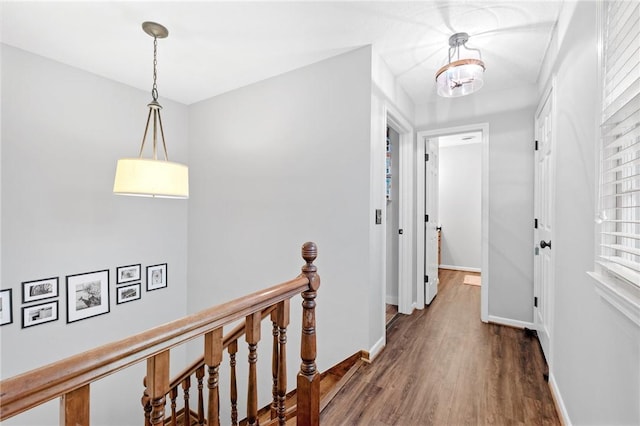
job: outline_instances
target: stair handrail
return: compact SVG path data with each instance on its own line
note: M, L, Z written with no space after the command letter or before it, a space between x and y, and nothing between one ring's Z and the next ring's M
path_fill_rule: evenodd
M303 257L307 263L302 268L302 273L293 279L187 316L134 335L63 359L4 380L0 381L0 422L58 397L62 397L80 388L85 389L91 383L130 366L148 359L195 338L201 336L302 293L305 303L311 303L319 286L320 279L313 264L317 254L317 249L314 243L305 243L302 249ZM316 364L304 353L301 375L307 382L311 381ZM315 359L315 336L309 350ZM309 325L305 326L307 319L303 317L303 329Z

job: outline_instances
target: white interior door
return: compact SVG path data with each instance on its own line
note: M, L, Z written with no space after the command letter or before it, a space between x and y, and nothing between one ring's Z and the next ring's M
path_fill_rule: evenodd
M555 175L554 158L554 144L552 127L553 115L553 100L552 91L548 91L538 109L535 122L537 146L535 153L535 182L534 205L535 214L534 228L534 317L539 339L546 359L549 364L551 360L550 336L552 331L553 311L553 270L554 258L552 249Z
M425 216L424 226L425 238L425 258L424 262L425 268L425 304L429 305L436 295L438 290L438 241L437 237L438 217L438 190L439 186L438 177L438 138L432 138L430 139L425 139Z

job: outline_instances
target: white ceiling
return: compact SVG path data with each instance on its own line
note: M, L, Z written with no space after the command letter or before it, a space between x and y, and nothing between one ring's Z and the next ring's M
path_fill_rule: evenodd
M0 40L5 43L144 90L151 90L153 40L141 30L141 22L149 20L161 23L169 29L169 37L158 41L158 87L160 96L190 104L365 45L373 45L416 105L435 100L434 74L447 60L448 39L451 34L463 31L470 34L469 46L480 48L487 67L483 92L535 83L560 7L561 1L509 1L325 2L289 2L133 1L20 2L0 0L1 27Z

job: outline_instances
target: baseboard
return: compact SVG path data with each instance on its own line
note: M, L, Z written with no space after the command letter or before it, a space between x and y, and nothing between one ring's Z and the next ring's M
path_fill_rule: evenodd
M536 328L534 323L517 320L500 317L489 315L488 320L489 323L494 323L500 325L523 329L525 328L532 329Z
M379 341L375 343L373 347L368 351L361 350L361 359L367 363L371 363L381 352L385 346L385 336L382 336Z
M562 398L553 374L551 372L549 375L549 382L548 382L557 412L559 413L561 422L563 426L572 426L567 410Z
M472 272L481 273L481 268L467 267L462 266L444 265L439 265L438 268L441 269L454 270L468 272Z
M387 295L385 300L386 304L388 304L398 306L398 296L391 296Z

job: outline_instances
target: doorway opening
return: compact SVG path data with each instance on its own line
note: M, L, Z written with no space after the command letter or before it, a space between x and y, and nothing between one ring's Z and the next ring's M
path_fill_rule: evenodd
M488 179L488 153L489 127L487 123L419 132L417 141L416 222L417 229L424 229L423 233L418 232L416 272L418 277L416 281L418 308L428 305L437 294L438 280L438 266L442 266L468 272L470 283L476 284L480 270L482 274L480 290L481 296L481 321L488 322L489 271L488 266L488 208L489 202ZM445 197L440 193L447 185L440 186L440 177L448 184L471 191L464 194L448 191ZM474 180L480 187L469 188L463 183L470 173L478 173ZM447 175L439 177L441 159ZM465 222L471 220L480 224L476 227L465 226ZM479 209L477 203L465 198L471 196L479 196ZM479 242L465 245L465 239ZM464 164L462 155L466 157L468 164ZM439 211L443 212L443 217L439 217ZM474 159L480 163L473 164ZM471 219L475 210L475 218Z
M461 272L461 284L472 286L479 292L481 285L481 204L482 132L474 131L437 137L429 140L431 144L435 140L437 144L437 164L426 169L437 169L436 181L431 186L429 180L433 172L426 175L426 211L437 211L438 251L437 261L434 255L432 262L436 263L434 269L438 275L444 270ZM434 295L433 284L430 285L424 301L429 304ZM437 201L432 209L429 200L435 197ZM429 270L429 255L425 260L425 268ZM425 250L429 254L429 241ZM432 189L437 184L437 190Z
M399 212L399 181L398 177L399 165L399 151L400 133L387 124L386 133L386 147L385 164L386 186L386 238L387 242L386 249L386 272L385 321L387 328L398 315L399 295L399 231L400 227Z
M386 326L386 311L387 303L392 304L392 310L397 310L398 314L411 314L415 306L415 287L413 283L413 266L415 242L413 237L414 213L413 200L414 188L413 184L414 178L413 162L415 134L411 125L401 114L390 105L383 106L385 121L379 137L390 137L380 147L388 146L381 150L379 159L385 181L385 193L379 193L383 197L382 212L384 228L382 231L383 243L384 265L382 269L382 309L383 327Z

